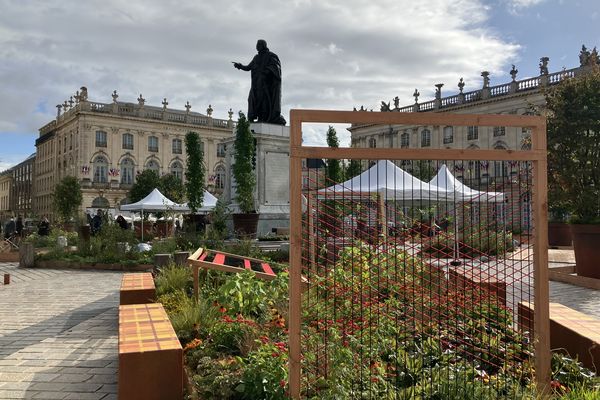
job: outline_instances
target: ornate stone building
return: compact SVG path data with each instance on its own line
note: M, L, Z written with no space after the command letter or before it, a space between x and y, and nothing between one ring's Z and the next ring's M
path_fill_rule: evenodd
M548 69L549 57L541 57L539 65L539 76L517 80L518 71L514 65L510 71L510 81L496 86L490 86L489 72L483 70L481 88L470 92L464 92L465 83L461 77L457 85L458 93L442 97L442 83L436 84L435 99L419 103L420 92L416 89L413 94L415 103L400 108L398 96L388 103L381 102L381 112L442 112L480 114L514 114L521 115L545 113L544 90L564 80L590 71L593 65L599 63L598 53L595 47L590 53L583 45L580 55L580 67L549 73ZM531 135L527 129L501 126L489 127L461 126L422 126L366 125L350 126L352 146L367 148L442 148L463 149L468 148L479 149L526 149L531 147ZM518 162L501 162L471 161L464 163L450 163L451 170L458 179L475 188L499 190L506 192L519 193L519 200L515 194L511 199L511 211L521 216L519 224L528 228L530 220L530 212L529 195L514 187L522 171ZM401 167L410 172L414 172L424 164L407 160L401 162ZM362 108L356 112L366 112L363 106Z
M0 174L0 220L4 221L5 219L18 216L29 217L32 212L32 201L34 169L36 154L34 153L23 161Z
M230 109L228 121L211 117L213 110L210 105L205 114L190 111L191 105L186 103L183 110L167 108L169 103L164 99L161 107L147 105L141 94L135 103L118 101L117 91L112 94L113 102L109 104L89 101L87 88L83 87L76 94L57 106L57 118L39 129L39 137L36 141L37 155L35 173L35 193L33 201L34 213L53 215L52 194L55 186L64 176L71 175L77 177L81 183L83 194L83 209L90 207L115 208L126 200L127 194L134 182L138 173L146 169L156 170L161 175L171 173L183 180L185 172L185 134L191 131L198 133L202 141L209 190L218 194L223 191L226 174L225 158L226 148L223 139L231 137L235 123Z

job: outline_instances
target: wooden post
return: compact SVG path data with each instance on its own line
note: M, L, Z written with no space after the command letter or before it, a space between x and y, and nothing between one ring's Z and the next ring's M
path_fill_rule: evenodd
M174 261L176 265L184 266L187 265L187 260L190 254L186 251L180 251L174 253Z
M302 177L302 158L297 156L294 150L302 145L301 121L295 109L290 114L290 232L290 265L289 288L289 388L290 396L294 399L300 399L301 377L301 279L302 221L302 201L301 197ZM311 215L310 202L307 211Z
M542 151L545 156L533 161L533 183L534 217L533 259L534 265L534 315L536 384L539 393L543 395L550 395L551 351L550 346L549 299L548 246L547 220L548 216L547 189L547 170L546 149L547 144L545 119L532 129L532 149Z
M171 260L171 254L155 254L154 257L154 264L156 267L160 267L165 266L169 264Z

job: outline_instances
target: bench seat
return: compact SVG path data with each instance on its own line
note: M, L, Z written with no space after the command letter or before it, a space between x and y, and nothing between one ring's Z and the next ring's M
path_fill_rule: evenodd
M572 309L559 303L549 303L550 331L550 344L552 349L565 349L572 358L576 356L586 367L597 373L600 373L600 319L593 317ZM520 302L518 306L518 316L519 326L522 331L527 331L532 332L534 324L534 304L527 302Z
M119 399L123 400L132 399L156 400L161 399L181 399L183 395L183 353L181 345L166 313L162 305L158 303L122 305L119 308L119 352L118 389Z
M120 305L139 304L151 303L154 302L156 297L154 281L151 273L127 273L123 275L120 291Z

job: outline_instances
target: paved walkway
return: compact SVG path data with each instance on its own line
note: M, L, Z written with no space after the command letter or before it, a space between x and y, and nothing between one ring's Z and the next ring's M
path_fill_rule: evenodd
M0 263L0 278L5 273L11 273L11 285L0 285L0 399L57 399L102 400L117 399L117 371L118 365L117 342L117 329L118 291L122 272L62 270L17 269L15 263Z

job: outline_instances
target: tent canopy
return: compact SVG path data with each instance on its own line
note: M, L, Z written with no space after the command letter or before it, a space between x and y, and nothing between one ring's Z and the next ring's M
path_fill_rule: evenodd
M345 182L322 189L318 191L318 198L323 199L354 199L363 198L368 194L380 193L385 200L429 200L433 201L444 200L453 193L445 189L437 186L433 184L424 182L413 176L394 164L391 160L379 160L376 164L359 175Z
M472 189L457 180L449 170L445 164L443 164L436 175L429 182L429 184L440 188L450 194L448 200L467 202L503 202L505 198L504 193L498 192L485 192Z
M174 211L189 212L189 207L186 205L178 204L165 197L156 187L150 194L143 199L135 203L124 205L120 207L121 210L130 211Z
M213 195L209 192L205 190L203 200L203 204L201 208L196 211L201 212L208 212L212 211L215 207L217 203L218 199ZM183 206L188 207L189 210L189 208L188 203L184 203Z

